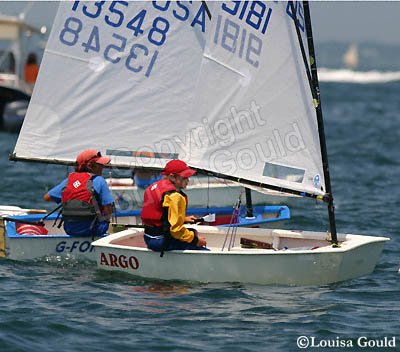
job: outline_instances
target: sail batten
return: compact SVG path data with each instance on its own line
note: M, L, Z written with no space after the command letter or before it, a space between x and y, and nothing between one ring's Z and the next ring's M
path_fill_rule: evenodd
M242 72L240 72L234 68L229 66L225 63L220 61L216 58L212 57L212 56L205 53L203 56L204 58L214 62L220 65L226 69L230 70L233 72L234 72L243 77L245 77L245 73L244 75Z
M90 60L86 58L77 57L72 55L69 55L65 53L62 53L55 51L47 49L45 52L46 54L58 56L69 60L75 60L83 62L89 64Z

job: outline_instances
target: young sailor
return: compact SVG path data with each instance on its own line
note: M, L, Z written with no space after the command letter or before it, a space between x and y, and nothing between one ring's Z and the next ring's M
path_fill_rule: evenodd
M89 149L82 152L77 156L75 171L69 174L68 178L64 180L44 195L44 200L62 203L62 210L64 229L66 233L72 236L101 236L107 232L112 212L114 201L105 179L101 176L104 166L110 162L110 158L104 157L96 150Z
M186 163L180 160L172 160L166 164L165 168L162 173L164 178L154 183L145 190L143 206L141 215L145 228L145 232L144 239L149 249L156 251L182 250L187 249L206 250L206 240L203 236L199 236L196 230L184 226L184 222L193 222L195 218L191 216L186 217L187 201L187 197L182 190L186 188L190 177L194 175L195 171L189 168Z

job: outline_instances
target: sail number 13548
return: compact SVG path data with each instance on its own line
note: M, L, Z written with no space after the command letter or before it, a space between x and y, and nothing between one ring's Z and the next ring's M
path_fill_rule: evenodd
M91 28L90 33L87 37L82 39L81 44L85 53L92 51L100 53L101 50L103 56L106 61L116 64L120 62L126 49L127 38L116 33L112 33L113 42L109 43L105 47L103 51L101 47L100 31L98 26L95 25ZM145 76L149 77L158 55L158 50L150 51L144 44L135 43L128 48L129 52L124 61L125 67L132 72L138 73L143 71ZM83 28L83 24L81 20L75 17L68 17L65 22L63 28L60 32L59 37L61 43L67 46L74 46L78 43ZM149 60L143 60L147 58Z

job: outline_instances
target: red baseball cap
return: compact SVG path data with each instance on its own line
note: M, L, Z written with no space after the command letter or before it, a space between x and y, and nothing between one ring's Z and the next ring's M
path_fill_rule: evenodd
M94 162L98 164L104 165L109 163L112 160L108 157L101 156L101 152L96 150L90 149L84 151L77 155L76 162L78 166L82 165L86 165L90 162Z
M176 174L180 176L188 178L189 177L193 176L196 172L195 170L189 168L187 164L183 161L176 159L168 162L165 167L161 174L166 175Z

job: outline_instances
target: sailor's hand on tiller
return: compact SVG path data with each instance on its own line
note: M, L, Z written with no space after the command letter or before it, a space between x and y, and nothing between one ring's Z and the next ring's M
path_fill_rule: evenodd
M206 247L207 244L206 239L206 238L202 236L198 236L198 241L197 246L200 247Z
M185 219L185 223L191 223L191 224L195 223L196 218L197 219L194 215L189 215L191 216L186 216Z

